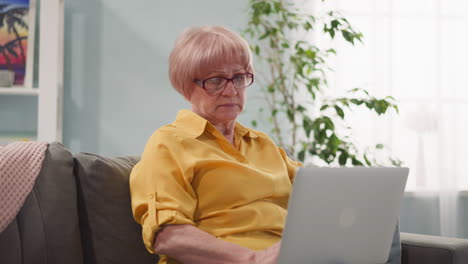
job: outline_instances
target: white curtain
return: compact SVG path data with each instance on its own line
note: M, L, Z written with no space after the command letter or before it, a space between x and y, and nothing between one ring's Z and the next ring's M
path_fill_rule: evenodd
M439 115L427 105L420 105L415 112L404 113L407 115L406 126L417 135L416 147L417 151L412 163L412 180L410 188L414 188L417 191L432 191L438 198L439 224L440 222L439 231L440 235L450 237L459 237L458 222L459 216L458 209L459 187L458 189L457 164L458 157L452 154L457 153L457 148L462 146L457 144L459 141L459 129L454 121L450 118L458 113L451 113L447 116ZM431 138L432 134L432 139L433 151L438 155L428 161L426 157L428 153L425 146Z
M461 127L458 122L465 122L459 119L460 115L465 116L467 112L458 112L451 107L452 109L441 123L441 129L439 137L445 141L441 145L441 153L446 154L439 163L440 165L438 172L438 182L440 226L440 232L442 236L455 237L462 237L463 230L459 230L460 219L459 202L461 190L459 178L467 173L462 171L466 166L465 161L467 157L466 147L468 142L463 140L463 138L467 131Z

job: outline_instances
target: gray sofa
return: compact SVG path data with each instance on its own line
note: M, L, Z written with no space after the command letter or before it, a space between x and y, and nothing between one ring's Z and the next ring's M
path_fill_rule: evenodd
M37 179L34 187L17 217L0 235L0 264L100 264L157 263L157 257L148 253L142 243L140 226L133 221L131 212L128 179L132 166L138 161L138 157L125 157L109 158L87 153L79 153L74 156L59 143L51 143L48 148L40 174ZM444 238L402 233L402 263L421 264L443 263L448 264L468 264L468 240Z

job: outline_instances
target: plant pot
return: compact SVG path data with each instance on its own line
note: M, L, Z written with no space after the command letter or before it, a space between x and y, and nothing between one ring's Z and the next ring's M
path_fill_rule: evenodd
M12 87L14 83L15 76L15 72L11 70L0 70L0 87Z

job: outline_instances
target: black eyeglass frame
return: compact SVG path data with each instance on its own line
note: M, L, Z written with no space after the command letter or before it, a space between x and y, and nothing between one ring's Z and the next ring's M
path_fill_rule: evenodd
M254 83L254 74L247 72L246 73L238 74L235 75L231 78L226 78L221 76L217 76L213 77L203 80L194 80L195 83L204 89L207 93L211 95L215 95L221 93L226 87L229 82L232 82L233 85L236 90L246 88L250 86ZM218 90L211 93L207 90L205 86L205 82L214 78L221 78L225 80L226 80L226 82L223 87ZM250 84L247 85L242 87L236 87L236 86L233 80L240 75L247 75L251 77L251 81Z

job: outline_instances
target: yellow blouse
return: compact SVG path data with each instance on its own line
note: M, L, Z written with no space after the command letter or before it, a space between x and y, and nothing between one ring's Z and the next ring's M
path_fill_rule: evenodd
M293 161L264 133L247 128L237 123L235 127L235 147L209 122L191 111L181 110L173 124L164 126L157 130L148 141L139 163L133 168L130 178L130 185L133 215L136 221L141 224L144 243L148 251L154 253L153 244L156 232L165 224L190 224L223 240L256 250L265 249L279 240L284 226L288 200L295 171L301 163ZM160 263L173 263L163 255Z

